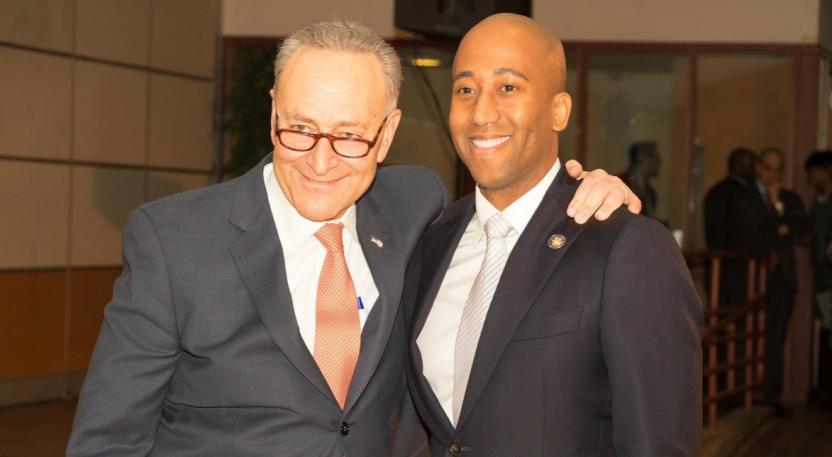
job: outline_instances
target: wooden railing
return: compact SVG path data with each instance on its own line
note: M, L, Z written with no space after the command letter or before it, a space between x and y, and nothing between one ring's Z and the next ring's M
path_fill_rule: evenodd
M713 426L721 413L741 404L746 408L752 407L754 390L762 386L764 368L765 338L766 261L752 254L736 252L716 251L685 251L685 257L698 288L702 292L705 323L702 339L704 360L703 375L703 404L706 426ZM725 261L741 262L747 265L746 302L727 306L720 303L720 278Z

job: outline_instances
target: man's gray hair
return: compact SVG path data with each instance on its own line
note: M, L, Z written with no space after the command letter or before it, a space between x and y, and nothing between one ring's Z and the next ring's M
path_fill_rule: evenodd
M371 29L356 21L340 19L334 19L310 24L294 32L284 40L279 49L274 64L275 80L274 84L275 92L282 71L292 56L303 46L308 46L321 49L341 51L360 54L371 53L377 56L382 67L389 104L389 110L393 110L396 106L402 79L402 72L400 58L392 46Z

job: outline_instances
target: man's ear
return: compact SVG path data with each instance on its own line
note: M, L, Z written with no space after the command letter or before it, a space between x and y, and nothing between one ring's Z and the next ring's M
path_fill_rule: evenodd
M557 132L562 132L567 127L572 107L572 103L571 96L565 92L559 92L553 96L551 105L553 122L552 129Z
M384 161L387 155L400 122L402 113L400 109L397 108L391 112L387 119L379 140L380 144L376 160L379 164Z
M278 140L276 135L277 123L276 125L277 117L276 107L275 104L274 89L270 89L269 92L271 99L271 105L270 128L270 136L273 146L276 146Z

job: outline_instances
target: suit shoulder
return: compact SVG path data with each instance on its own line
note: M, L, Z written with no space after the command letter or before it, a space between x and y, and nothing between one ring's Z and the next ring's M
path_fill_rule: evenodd
M726 194L732 192L735 186L740 184L735 181L729 178L720 181L713 185L706 193L706 199L720 198Z
M457 200L446 207L442 215L430 228L426 233L426 239L430 239L430 237L437 233L442 233L447 229L449 225L455 225L460 217L462 217L468 212L472 211L474 204L474 194L472 193Z
M141 205L138 209L147 214L150 219L158 222L173 221L185 219L191 219L204 220L218 217L227 218L230 209L234 191L240 178L236 178L228 181L196 189L175 193Z
M397 213L397 217L407 219L411 216L421 215L426 213L431 215L431 220L436 219L442 211L447 201L447 191L442 181L435 172L426 167L420 166L386 166L378 170L376 177L368 193L375 201L382 203L387 208Z
M620 252L625 252L624 258L630 258L638 264L638 259L645 259L644 255L647 250L655 254L662 253L656 256L684 268L684 261L681 254L681 250L672 235L669 229L657 220L639 215L631 214L621 218L621 222L613 241L613 250Z
M444 186L438 175L432 170L424 166L412 165L398 165L394 166L387 166L379 168L371 191L399 192L404 194L411 193L430 191L434 192L440 188L444 190Z
M669 230L657 220L633 213L623 207L614 212L610 218L605 221L589 220L581 236L586 241L592 242L594 246L602 245L611 250L622 243L627 244L635 243L640 245L644 242L656 246L662 245L673 246L679 250Z
M587 225L586 230L593 232L616 233L620 232L626 226L634 221L641 220L645 220L652 221L652 219L630 212L626 207L622 206L615 211L613 213L606 221L598 221L592 218L586 223Z

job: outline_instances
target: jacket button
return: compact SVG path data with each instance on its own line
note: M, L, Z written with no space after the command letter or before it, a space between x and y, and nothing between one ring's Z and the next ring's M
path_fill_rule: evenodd
M347 422L342 422L339 427L339 431L341 435L346 436L349 434L350 430L350 424L346 423Z
M451 444L449 448L449 452L452 456L457 457L461 455L463 451L463 446L456 442L455 442Z

